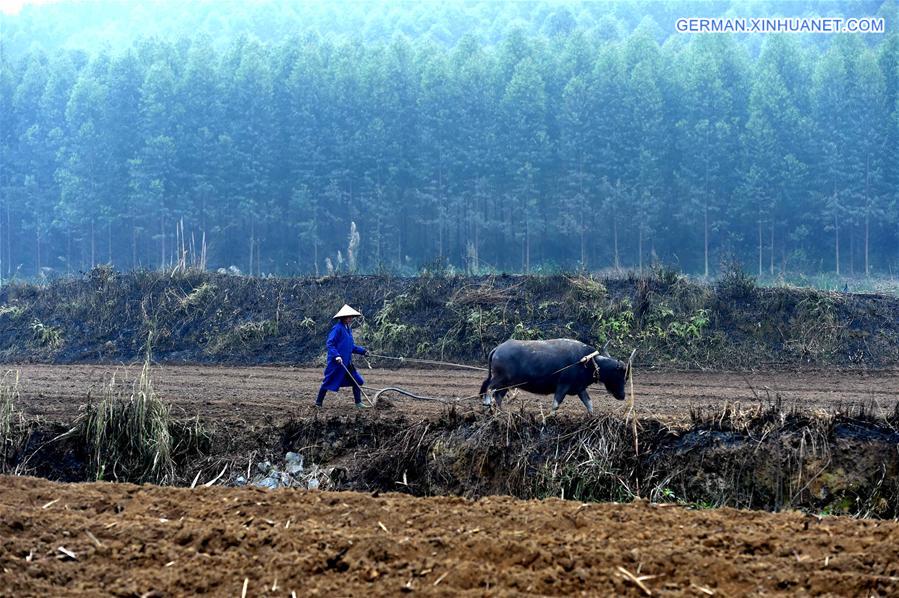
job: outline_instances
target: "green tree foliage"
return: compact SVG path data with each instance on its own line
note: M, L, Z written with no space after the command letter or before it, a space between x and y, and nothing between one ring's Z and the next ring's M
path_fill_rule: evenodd
M102 262L121 267L175 267L185 246L208 244L208 264L256 274L322 273L346 257L348 232L355 221L361 242L354 254L357 270L410 273L437 260L463 271L538 271L554 268L643 268L658 260L701 275L714 275L722 258L739 258L767 277L790 271L884 274L899 270L899 144L897 35L747 36L673 34L674 17L721 15L739 5L729 2L572 2L323 3L249 2L226 17L210 3L64 3L25 8L20 16L3 16L0 65L0 268L2 278L79 272ZM834 11L857 16L889 12L894 3L798 1L778 6L791 15Z

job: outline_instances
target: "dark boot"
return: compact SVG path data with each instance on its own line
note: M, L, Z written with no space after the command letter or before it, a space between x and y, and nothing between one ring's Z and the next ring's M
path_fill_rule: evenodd
M315 403L315 407L320 408L322 407L324 398L327 391L327 389L322 386L319 390Z

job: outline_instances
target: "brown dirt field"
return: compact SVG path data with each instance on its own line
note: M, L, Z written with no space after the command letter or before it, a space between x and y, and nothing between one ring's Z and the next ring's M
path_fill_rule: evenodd
M646 503L585 505L561 500L523 501L501 496L477 500L283 490L271 491L214 487L197 490L103 483L66 485L33 478L0 477L0 595L92 595L149 596L198 594L240 596L246 579L246 595L395 595L402 591L446 595L644 595L623 570L641 578L646 590L656 595L896 595L899 591L899 523L787 513L773 514L727 509L695 511Z
M831 409L837 406L875 401L890 410L899 400L899 369L873 370L802 369L758 372L638 370L635 376L636 407L640 415L672 420L687 418L691 406L719 407L728 402L755 403L779 395L787 404L812 409ZM270 419L278 421L309 416L322 374L319 368L279 366L249 367L181 365L158 365L152 371L153 384L162 397L191 416L199 413L201 418L220 421L241 420L248 422ZM28 413L56 421L70 421L89 395L96 398L112 375L130 385L140 366L82 365L28 365L6 366L20 371L21 404ZM384 369L361 370L368 384L374 387L399 386L424 396L453 397L477 394L484 375L476 371L437 369ZM434 417L445 410L444 404L391 397L392 405L412 417ZM510 409L548 410L552 399L523 393L506 403ZM337 414L353 411L349 388L336 395L330 392L325 404L325 411ZM599 411L621 411L624 407L598 387L593 387L594 407ZM578 417L585 412L577 397L568 397L560 412ZM461 411L482 409L478 400L460 402Z

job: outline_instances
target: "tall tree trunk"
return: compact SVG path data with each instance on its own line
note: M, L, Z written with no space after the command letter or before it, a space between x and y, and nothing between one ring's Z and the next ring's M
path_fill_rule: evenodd
M71 272L70 266L71 262L71 225L67 222L66 231L66 275L69 276Z
M772 215L770 226L770 255L769 270L769 274L772 278L774 275L774 230L775 228L774 219Z
M613 254L614 268L618 271L620 268L619 252L618 239L618 233L617 218L613 213Z
M581 223L580 230L580 237L581 269L587 270L586 240L586 232L587 228L585 214L584 219ZM584 152L579 152L578 169L578 177L579 195L583 200L585 199L584 184L584 177L583 173L584 169ZM590 213L589 208L584 212Z
M318 252L319 246L317 239L313 244L314 246L314 268L315 276L318 277L320 276L319 265L319 250Z
M107 242L108 258L108 262L111 266L113 264L112 249L112 237L111 218L109 218L107 224Z
M526 274L528 274L530 270L530 221L529 214L526 213L525 218L525 252L524 269Z
M708 248L709 244L708 226L709 192L709 154L707 150L704 156L705 157L704 166L704 187L703 191L704 209L704 277L707 279L709 275L709 252ZM706 148L709 148L709 130L706 126Z
M36 276L40 277L41 271L41 241L40 237L39 226L36 230Z
M758 275L760 279L763 271L763 246L762 221L760 218L758 221Z
M91 242L90 240L91 248L91 270L96 266L95 257L95 249L96 251L95 242L95 221L93 217L91 219Z
M206 197L207 193L205 189L201 196L201 232L205 235L207 229L206 204Z
M787 271L787 241L785 238L781 246L781 266L780 268L782 273Z
M479 257L480 253L480 221L478 220L479 206L478 206L477 197L475 200L473 230L474 242L473 240L474 248L473 264L472 266L473 270L471 274L475 274L479 272L479 265L480 261Z
M251 227L249 243L249 270L248 275L253 277L254 253L255 231L255 220L251 218Z
M864 242L864 263L865 277L870 277L869 251L869 212L866 206L865 217Z
M398 267L402 268L404 260L403 259L403 238L406 216L406 212L404 209L401 213L401 217L397 229L397 251ZM398 191L397 199L401 200L397 202L397 205L402 205L402 193Z
M638 227L638 257L639 271L642 275L643 269L643 231L642 220Z
M581 225L580 230L580 259L581 269L587 269L586 244L586 227Z
M438 258L442 258L444 254L444 225L445 211L442 205L438 205L437 213L438 243Z
M375 242L376 246L375 257L378 268L380 269L382 265L382 222L380 210L382 209L382 205L380 202L380 193L379 195L378 212L376 216L376 238ZM318 267L316 264L316 272Z
M834 214L835 244L835 267L836 275L840 277L840 250L839 227L839 223L838 218L836 212Z
M704 208L704 277L708 279L709 273L709 244L708 221L708 203L707 199Z
M10 202L7 202L6 209L6 218L7 232L6 236L7 246L7 278L10 278L12 274L12 266L13 260L11 236Z
M869 237L870 215L869 182L870 155L866 153L865 193L864 240L864 260L865 276L870 277L869 250Z
M164 215L160 211L160 254L161 258L159 267L161 269L165 269L166 257L165 236L166 238L165 226L165 222Z

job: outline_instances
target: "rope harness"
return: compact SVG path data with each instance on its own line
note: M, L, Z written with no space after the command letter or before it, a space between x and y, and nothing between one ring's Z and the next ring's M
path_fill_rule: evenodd
M488 369L481 367L434 360L417 359L402 357L396 357L370 353L370 352L365 354L367 356L375 358L394 360L401 362L418 363L423 364L448 366L463 369L467 369L479 371L488 371Z

